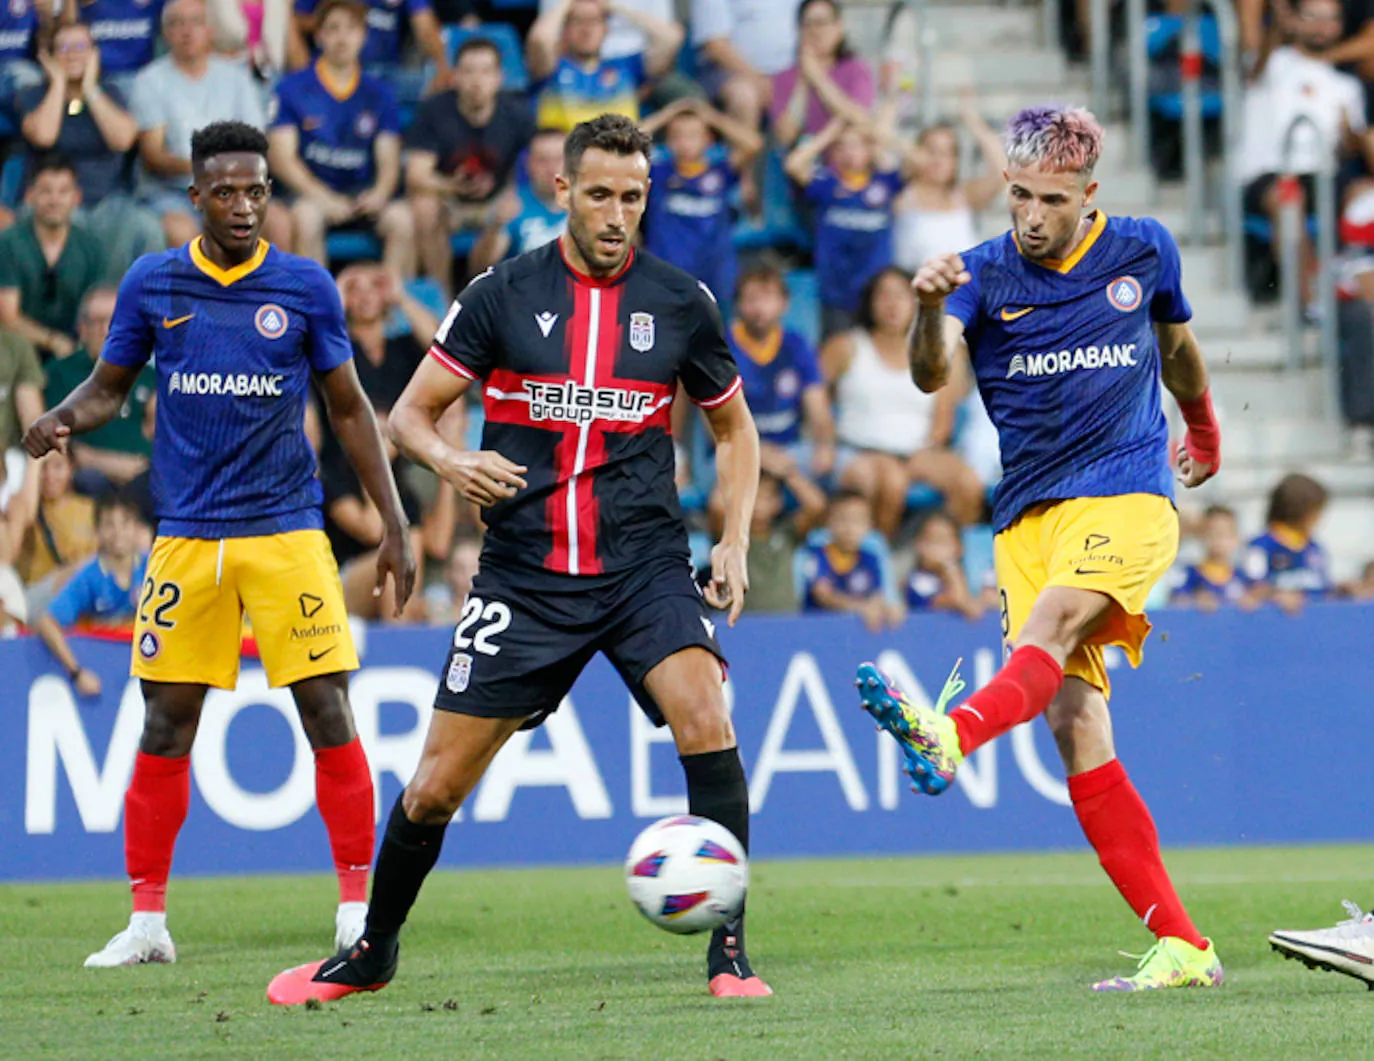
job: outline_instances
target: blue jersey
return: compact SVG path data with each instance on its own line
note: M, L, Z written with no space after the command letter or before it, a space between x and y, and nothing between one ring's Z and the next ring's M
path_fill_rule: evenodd
M652 191L649 198L646 221L647 231L646 249L705 283L720 298L731 298L734 289L736 260L732 239L730 196L738 179L729 165L727 152L718 147L710 152L706 162L697 170L683 170L666 154L655 162L651 169Z
M1252 584L1251 580L1242 572L1228 564L1218 564L1205 561L1199 564L1190 565L1185 569L1181 583L1175 588L1174 595L1191 598L1202 592L1210 593L1223 603L1236 604L1241 600Z
M1300 592L1314 599L1327 595L1332 588L1326 552L1322 546L1283 527L1272 527L1249 544L1244 561L1244 574L1254 582L1267 584L1278 590Z
M402 58L403 26L401 18L402 7L409 16L433 10L429 0L366 0L368 8L366 37L360 61L367 68L375 65L400 67ZM294 9L297 14L307 16L313 14L319 0L295 0Z
M905 589L906 604L909 611L918 612L935 610L937 600L944 590L944 582L939 574L915 566L908 576Z
M837 592L851 597L866 598L883 592L883 577L881 563L877 555L865 549L851 556L845 556L832 544L805 547L803 558L804 586L803 611L827 611L817 600L814 593L817 584L824 580Z
M1191 308L1182 290L1179 254L1172 236L1154 219L1111 218L1098 210L1087 234L1067 260L1036 263L1023 257L1011 232L963 253L972 281L949 296L945 312L962 321L983 401L999 435L1004 476L996 491L993 520L999 533L1030 505L1053 500L1143 493L1174 497L1167 451L1167 426L1161 403L1160 360L1153 329L1155 322L1181 323L1191 319Z
M82 20L89 25L93 39L100 48L101 74L134 73L147 65L155 58L155 46L160 33L161 12L167 0L93 0L79 5Z
M622 114L638 122L639 114L639 89L647 81L641 53L597 60L585 66L566 56L562 57L551 74L538 88L536 100L536 124L542 128L555 128L569 133L575 125L604 113Z
M802 396L807 388L823 382L816 355L807 340L797 332L779 327L762 340L753 340L741 322L736 321L729 330L728 340L742 379L745 396L762 441L788 447L800 440L803 423Z
M566 229L567 221L566 212L541 200L529 186L521 185L517 192L521 205L521 212L507 224L507 232L510 242L507 257L514 257L545 245L560 237Z
M380 133L400 134L399 112L392 90L380 80L362 74L352 85L338 86L327 84L327 75L318 61L310 68L288 75L277 85L274 127L294 126L299 132L299 156L314 176L338 193L357 194L375 182L375 140Z
M844 179L827 165L818 170L807 188L807 196L816 206L815 259L821 304L852 312L856 310L861 290L868 280L893 261L893 203L902 186L898 172L878 172L861 179Z
M186 246L140 258L125 276L101 359L134 368L154 358L157 380L157 406L151 477L159 535L214 539L256 536L323 527L316 459L302 428L311 372L328 372L349 360L353 353L336 284L321 265L260 243L256 255L238 267L221 271L202 254L199 238Z
M60 626L67 627L79 622L115 624L132 619L136 612L140 590L145 577L148 559L147 553L136 557L129 583L123 586L105 566L99 555L92 558L75 573L49 605L48 613Z
M11 0L0 7L0 63L32 58L34 36L38 26L38 16L33 0Z

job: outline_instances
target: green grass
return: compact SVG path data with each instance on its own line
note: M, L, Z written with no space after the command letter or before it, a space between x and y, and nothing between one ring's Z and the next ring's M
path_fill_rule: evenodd
M778 992L772 1000L714 1000L704 990L703 939L668 937L632 913L617 868L445 873L430 878L404 939L401 973L385 991L312 1010L271 1008L262 994L269 977L284 967L325 956L332 933L333 883L328 877L174 880L171 924L182 958L178 965L87 972L79 963L122 924L125 889L114 884L0 887L0 936L12 961L0 991L0 1055L87 1058L373 1057L382 1058L746 1058L1047 1057L1368 1057L1370 1005L1357 981L1307 970L1270 952L1264 937L1274 927L1315 927L1335 922L1342 896L1369 903L1374 884L1374 847L1179 850L1168 861L1201 929L1215 937L1228 974L1224 988L1121 996L1094 996L1087 984L1131 966L1116 949L1143 951L1150 942L1088 854L756 863L751 898L750 954Z

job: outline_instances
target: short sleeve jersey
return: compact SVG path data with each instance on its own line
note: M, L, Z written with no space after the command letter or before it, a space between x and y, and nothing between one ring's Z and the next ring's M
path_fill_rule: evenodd
M31 0L12 0L0 8L0 63L32 58L33 41L38 25L38 17L35 3Z
M203 255L198 239L183 247L140 258L123 281L102 359L116 365L137 368L153 358L157 374L157 410L152 462L152 487L160 535L218 539L322 528L320 484L315 474L316 460L303 431L304 409L312 372L328 372L349 360L353 353L336 284L321 265L261 244L252 259L230 270L219 269Z
M905 597L907 609L912 612L927 612L935 610L937 601L944 589L943 579L936 573L916 566L908 575L905 587Z
M780 327L761 340L755 340L741 322L735 321L727 334L743 381L743 389L761 439L777 445L790 446L800 440L803 423L802 397L807 388L823 382L816 354L806 339L796 332Z
M736 260L732 239L731 193L738 182L724 149L714 148L700 167L683 169L666 152L656 159L651 169L653 193L649 198L645 222L647 229L645 248L705 283L718 295L726 298L733 292Z
M845 556L831 544L805 547L802 563L804 588L803 611L811 612L827 610L815 596L816 587L822 581L826 582L836 591L847 596L866 598L883 591L883 576L881 564L876 554L863 549L851 556Z
M995 493L993 520L996 532L1005 529L1027 508L1040 502L1145 492L1172 499L1173 489L1167 451L1167 426L1161 403L1160 359L1153 329L1155 322L1181 323L1191 319L1191 308L1182 290L1179 254L1172 236L1154 219L1110 218L1098 210L1085 237L1065 261L1032 262L1021 255L1012 232L986 242L962 255L973 280L950 295L945 312L962 321L981 395L999 435L1004 476Z
M374 145L382 132L400 136L400 115L392 90L383 81L362 74L352 85L341 89L327 85L318 63L284 78L277 86L272 128L294 127L299 135L298 150L301 160L316 178L338 193L355 194L371 186L376 178Z
M902 187L898 172L876 172L860 178L844 178L828 166L820 167L807 187L807 197L816 207L815 257L821 304L852 312L857 308L860 292L870 278L893 261L893 204Z
M95 624L115 624L132 619L136 611L139 593L145 576L148 558L145 553L137 558L128 584L122 587L98 555L92 558L77 571L50 604L48 613L60 626L67 627L79 622Z
M365 67L376 65L397 66L401 65L404 30L402 11L408 16L433 10L429 0L367 0L367 34L360 60ZM310 15L316 8L318 0L294 0L294 11L300 15Z
M81 18L90 28L93 39L100 49L101 69L103 74L130 73L140 70L154 59L156 43L159 37L162 13L166 0L94 0L79 4Z
M513 257L536 249L556 240L566 231L567 221L566 212L540 199L530 187L522 186L517 191L521 208L519 213L508 224L506 229L509 240L508 256Z
M429 354L456 375L484 382L485 421L482 445L527 468L525 490L484 510L488 526L481 565L583 576L610 575L665 556L689 559L686 533L677 497L670 415L679 380L692 401L706 408L720 407L742 388L714 299L695 279L647 253L635 253L617 277L599 280L581 275L565 261L558 241L499 265L474 279L453 304Z
M1272 528L1249 543L1244 560L1244 574L1254 582L1267 584L1279 590L1300 592L1314 599L1326 596L1333 589L1326 550L1313 540L1297 540L1282 531Z
M603 59L586 67L566 56L562 57L552 73L538 88L536 99L537 125L542 128L555 128L569 133L575 125L606 113L621 114L637 121L639 117L639 89L647 81L641 53L614 59Z
M1180 582L1173 592L1180 597L1192 597L1203 592L1212 594L1220 601L1227 604L1237 604L1252 584L1252 580L1242 571L1228 565L1204 562L1187 566Z

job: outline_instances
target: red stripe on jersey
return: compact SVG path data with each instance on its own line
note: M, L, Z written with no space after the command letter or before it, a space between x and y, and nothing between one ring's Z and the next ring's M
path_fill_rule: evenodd
M693 400L699 407L709 409L721 406L737 393L742 387L742 377L737 376L731 384L720 394L713 398L701 401Z
M570 517L570 507L575 507L575 499L570 492L570 485L573 477L580 430L569 424L570 429L564 430L554 452L554 474L557 485L547 501L547 516L552 535L552 547L545 565L552 570L564 573L577 573L573 558L573 521ZM582 285L572 282L573 313L565 328L565 337L569 366L569 378L580 383L585 373L589 329L588 292Z
M580 442L583 451L575 486L579 574L599 574L603 570L598 547L600 511L594 488L595 471L606 462L606 445L605 432L587 424ZM586 383L597 387L613 385L615 378L615 363L621 344L622 335L619 320L619 309L623 286L599 289L598 333L595 337L595 364L590 366ZM635 425L637 431L642 429L642 425Z
M430 347L428 353L433 357L445 368L456 375L469 380L475 381L480 380L478 376L455 359L436 344Z

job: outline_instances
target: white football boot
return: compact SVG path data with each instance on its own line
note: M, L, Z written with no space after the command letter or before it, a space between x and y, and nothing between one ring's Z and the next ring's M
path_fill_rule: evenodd
M368 904L364 902L343 902L338 905L336 916L336 929L335 944L336 950L347 950L352 948L362 936L365 929Z
M1374 912L1365 913L1354 903L1346 900L1342 903L1351 917L1331 928L1305 931L1277 931L1268 936L1271 947L1286 957L1302 961L1309 967L1342 973L1363 981L1374 991Z
M83 962L86 968L109 968L148 963L174 963L176 959L176 948L166 926L166 913L133 913L128 927L113 937L101 951L92 954Z

